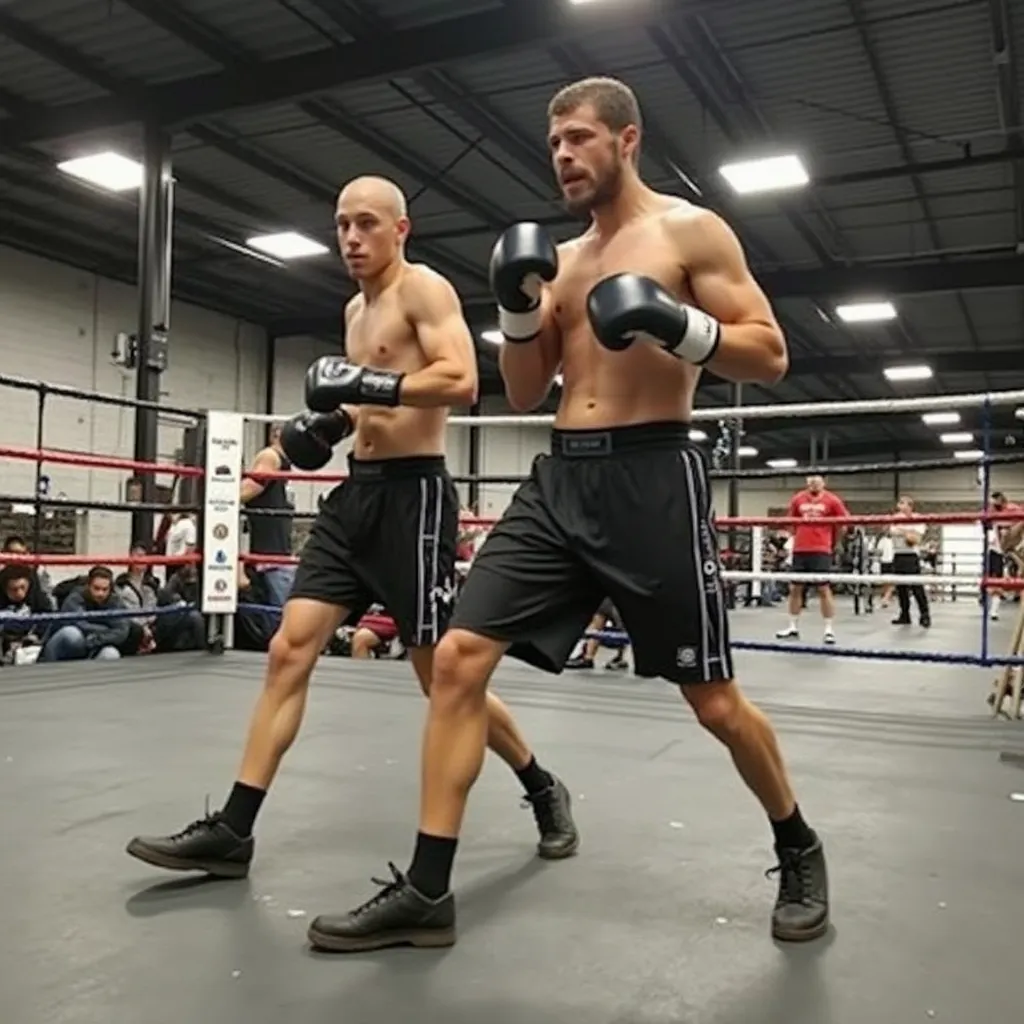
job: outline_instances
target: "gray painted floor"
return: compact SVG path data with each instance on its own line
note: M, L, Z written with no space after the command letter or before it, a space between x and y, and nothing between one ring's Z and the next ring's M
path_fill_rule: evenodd
M533 825L505 768L491 760L476 790L458 862L461 942L448 952L394 951L347 959L313 955L303 945L309 915L362 900L389 858L405 867L415 826L418 744L423 708L405 664L324 661L317 674L306 728L263 812L257 863L248 882L193 883L150 870L122 853L132 833L176 828L222 800L236 767L241 737L262 672L261 657L229 654L11 670L0 675L0 1020L5 1024L435 1024L906 1024L919 1020L1007 1024L1021 1020L1020 945L1024 805L1009 798L1024 787L1024 771L998 762L1000 750L1024 748L1024 727L987 719L984 699L991 672L754 654L738 659L745 687L775 719L808 816L826 838L833 878L834 933L813 947L776 947L766 929L774 889L761 873L772 864L767 826L721 749L693 724L670 686L605 675L548 677L508 662L500 668L495 687L511 702L543 761L564 776L575 794L584 847L574 861L544 865L533 859ZM967 651L977 645L977 610L963 603L939 608L927 642L912 628L905 643ZM842 622L841 641L875 646L891 643L897 632L878 616ZM767 636L777 627L782 611L749 611L735 616L737 636ZM996 648L1010 631L1006 621L993 629Z

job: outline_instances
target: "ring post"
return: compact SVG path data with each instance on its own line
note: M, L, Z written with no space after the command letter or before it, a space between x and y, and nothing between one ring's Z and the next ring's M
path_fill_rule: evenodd
M41 458L36 461L34 514L33 519L33 550L37 555L40 551L43 513L42 503L43 496L43 463ZM46 399L48 389L46 383L40 383L37 393L37 412L36 445L37 452L42 452L44 441L44 423Z
M983 664L988 662L989 655L989 632L990 588L983 583L988 574L988 554L989 532L993 525L988 518L990 511L991 470L990 464L992 407L990 400L986 399L982 408L982 461L981 465L982 511L981 525L982 535L982 563L981 567L982 587L982 631L980 656Z
M216 617L216 624L225 626L221 634L227 648L233 641L233 617L237 610L240 515L240 494L244 429L244 417L239 413L210 411L207 418L205 473L202 509L202 530L203 544L201 590L203 614Z

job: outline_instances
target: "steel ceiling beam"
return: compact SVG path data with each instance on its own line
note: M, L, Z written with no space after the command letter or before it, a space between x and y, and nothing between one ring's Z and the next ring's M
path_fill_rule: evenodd
M423 182L454 205L476 217L492 229L503 222L500 212L485 199L469 189L455 186L443 179L442 169L429 161L415 160L400 146L378 133L368 131L336 104L309 100L298 107L315 122L330 128L415 180ZM189 134L282 183L315 202L333 206L336 196L335 189L326 187L318 177L261 147L208 124L189 127ZM258 64L243 48L225 41L200 19L182 9L170 0L154 5L142 0L123 1L166 31L231 71L255 75ZM480 282L485 280L482 269L446 249L414 238L410 244L413 251L419 251L446 272Z
M548 44L554 40L607 30L626 29L661 20L674 5L672 0L650 0L639 7L628 4L580 6L541 0L518 0L512 7L486 10L430 24L397 30L385 36L259 63L252 73L227 70L136 90L129 94L63 105L38 118L0 123L0 145L11 145L100 131L155 116L165 125L185 125L225 111L308 97L352 83L384 80L452 62Z
M895 135L903 162L908 165L914 158L907 133L899 116L893 92L877 51L872 42L868 16L863 0L845 0L853 17L862 48L868 60L877 89L890 126ZM920 176L913 173L910 177L915 196L923 212L926 226L933 249L938 250L942 247L932 206ZM967 329L968 337L974 349L979 350L981 345L979 336L963 295L957 293L956 302Z

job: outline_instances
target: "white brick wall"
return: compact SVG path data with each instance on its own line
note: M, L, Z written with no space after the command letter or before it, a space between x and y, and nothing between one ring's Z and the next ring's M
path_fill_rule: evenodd
M135 288L0 246L0 366L5 373L114 394L134 395L134 377L111 363L113 336L119 331L134 333L138 326ZM172 309L169 367L162 379L163 402L187 408L262 409L265 398L265 337L262 328L177 302ZM43 445L131 458L133 451L134 411L60 398L47 399ZM52 495L87 500L121 500L125 472L77 469L48 465ZM36 394L0 388L4 442L32 447L36 445ZM87 553L124 551L130 537L129 517L122 513L89 512L83 535ZM31 495L34 489L34 464L4 459L3 491ZM182 442L182 428L172 422L160 424L159 458L170 459Z

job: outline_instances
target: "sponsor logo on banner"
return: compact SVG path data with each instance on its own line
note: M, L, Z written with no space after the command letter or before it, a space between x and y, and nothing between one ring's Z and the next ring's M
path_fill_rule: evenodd
M241 477L244 420L240 414L226 412L210 412L207 427L203 555L202 611L209 614L233 614L237 608L237 591L235 575L239 554L240 481Z

